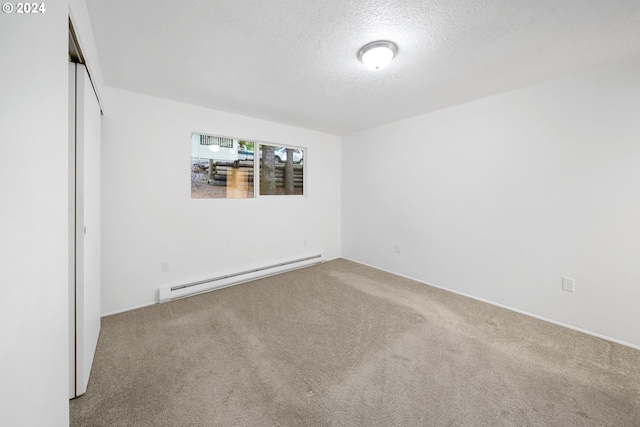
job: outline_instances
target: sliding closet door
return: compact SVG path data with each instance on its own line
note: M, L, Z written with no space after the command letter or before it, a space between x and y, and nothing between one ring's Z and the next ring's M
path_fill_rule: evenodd
M75 313L75 395L78 396L86 392L99 334L101 309L100 302L100 163L100 109L85 67L79 63L75 65Z
M75 325L75 242L75 220L76 216L75 209L75 127L76 68L76 63L69 63L69 152L68 156L69 168L68 226L69 236L68 244L69 252L69 308L70 312L69 317L69 337L68 341L69 347L69 398L76 398L76 360L75 353L76 343L75 336L76 332Z

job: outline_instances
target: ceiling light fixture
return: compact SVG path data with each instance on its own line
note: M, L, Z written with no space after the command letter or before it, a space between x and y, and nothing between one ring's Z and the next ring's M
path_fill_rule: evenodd
M379 70L387 67L397 53L398 49L396 45L389 41L376 41L371 43L370 43L361 48L358 54L358 59L368 68L374 70Z

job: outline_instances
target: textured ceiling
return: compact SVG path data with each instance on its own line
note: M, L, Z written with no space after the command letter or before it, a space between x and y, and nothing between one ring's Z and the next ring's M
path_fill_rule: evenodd
M570 74L598 65L640 57L640 0L241 0L86 0L106 84L114 87L320 131L340 135ZM396 42L400 51L389 67L380 71L369 71L356 59L359 47L381 38Z

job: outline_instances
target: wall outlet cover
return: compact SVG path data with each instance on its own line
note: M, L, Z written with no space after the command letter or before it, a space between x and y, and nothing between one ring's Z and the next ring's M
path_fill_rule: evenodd
M574 292L575 290L575 280L572 278L562 277L562 289L569 292Z

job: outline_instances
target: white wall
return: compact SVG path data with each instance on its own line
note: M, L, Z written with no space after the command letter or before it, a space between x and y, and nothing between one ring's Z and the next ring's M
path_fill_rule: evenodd
M511 92L345 136L342 141L342 256L404 275L640 347L640 261L640 61L636 61L589 71L580 75ZM561 291L562 275L576 279L576 293ZM401 253L396 255L394 245L400 245Z
M109 108L102 119L102 312L106 314L155 302L159 287L183 283L245 269L320 251L331 259L340 256L340 138L334 136L105 87L104 95ZM266 197L255 199L190 199L190 138L193 131L203 133L307 147L307 197ZM162 261L169 262L170 272L161 273ZM308 240L308 247L303 247L303 240Z
M0 326L0 422L4 426L68 426L68 270L67 234L68 160L68 78L67 74L68 2L47 2L45 14L33 15L0 14L0 80L2 84L0 100Z

